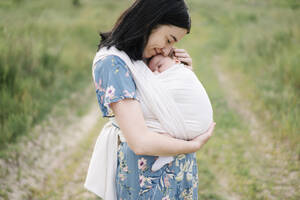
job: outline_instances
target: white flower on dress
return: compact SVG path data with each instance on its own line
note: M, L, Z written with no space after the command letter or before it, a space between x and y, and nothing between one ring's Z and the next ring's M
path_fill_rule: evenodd
M197 188L198 186L198 179L193 179L192 183L193 181L193 188Z
M142 157L142 158L138 160L138 168L142 170L145 170L147 166L147 160Z
M170 200L169 195L168 195L164 197L163 196L162 200Z
M192 189L184 189L182 193L181 192L180 197L184 199L185 200L193 200L193 193Z
M125 179L125 175L121 173L119 173L119 177L121 181L124 181Z
M117 69L116 68L114 72L115 74L119 72L119 68L118 68Z
M167 186L167 189L170 185L169 178L169 176L165 176L164 179L164 184L166 188Z
M179 172L175 178L176 181L179 182L183 180L184 174L184 173L181 167L179 168L181 168Z
M107 87L106 90L105 96L109 98L110 99L112 99L114 97L115 89L112 84L111 86Z
M133 98L134 94L134 92L131 92L131 93L127 90L123 90L124 95L128 97Z
M142 175L139 176L139 181L140 187L143 187L145 183L146 179L147 178Z
M192 159L189 164L188 169L186 176L187 177L187 181L191 181L193 178L193 168L194 162Z
M94 82L96 90L98 90L104 92L105 92L105 89L101 87L102 81L103 80L99 79L99 83L95 82L97 81Z

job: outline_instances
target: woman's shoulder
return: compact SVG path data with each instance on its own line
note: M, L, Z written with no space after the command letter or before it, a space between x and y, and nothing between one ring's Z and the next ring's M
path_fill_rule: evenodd
M129 69L126 65L124 61L118 56L114 55L108 55L95 63L93 75L98 101L104 117L110 117L114 115L110 107L110 103L119 101L123 99L128 98L139 100L136 93L136 86L133 78Z
M125 61L121 58L119 56L115 55L111 54L113 55L108 55L103 58L99 59L95 64L95 68L112 66L124 66L125 68L126 64Z

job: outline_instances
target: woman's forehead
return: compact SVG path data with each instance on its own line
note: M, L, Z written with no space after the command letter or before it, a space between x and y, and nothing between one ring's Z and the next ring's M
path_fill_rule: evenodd
M187 30L183 28L172 25L160 25L159 27L154 30L154 34L156 32L160 34L169 34L175 41L176 42L182 38L187 32Z

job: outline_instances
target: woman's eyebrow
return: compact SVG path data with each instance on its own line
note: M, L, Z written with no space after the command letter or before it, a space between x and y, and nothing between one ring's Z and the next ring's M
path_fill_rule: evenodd
M170 33L171 37L176 41L174 42L177 42L177 38L171 34Z

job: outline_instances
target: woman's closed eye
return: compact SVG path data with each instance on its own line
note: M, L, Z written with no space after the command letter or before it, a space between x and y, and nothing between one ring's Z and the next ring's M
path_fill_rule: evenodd
M173 43L172 39L169 38L171 37L166 36L167 42L169 44Z

